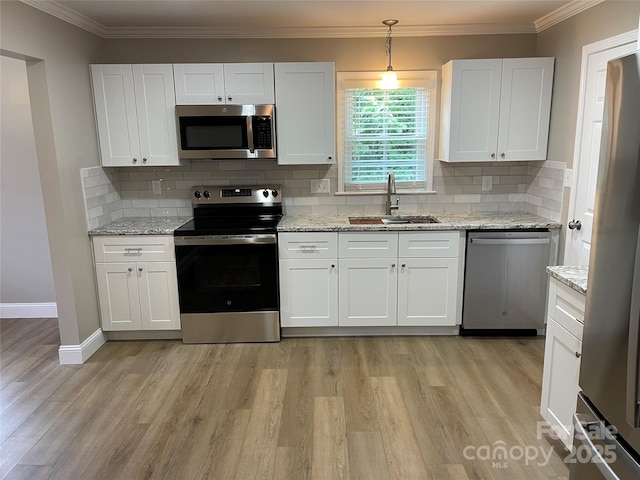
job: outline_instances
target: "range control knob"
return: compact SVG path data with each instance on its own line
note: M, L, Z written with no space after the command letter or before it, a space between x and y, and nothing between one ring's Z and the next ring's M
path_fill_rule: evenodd
M262 191L264 197L267 198L269 195L269 191L266 189L264 189L263 192Z
M271 193L274 198L278 196L278 191L274 189L275 190L271 190Z
M205 198L209 199L210 197L210 192L205 190L203 194Z
M198 199L202 198L201 197L201 193L199 191L195 191L194 193L194 197Z

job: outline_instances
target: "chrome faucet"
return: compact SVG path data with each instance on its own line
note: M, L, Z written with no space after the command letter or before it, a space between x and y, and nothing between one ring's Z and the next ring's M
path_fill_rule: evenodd
M393 172L389 172L388 177L386 197L385 212L386 215L391 215L392 210L397 210L398 208L399 199L396 196L396 202L394 206L391 201L391 195L396 195L395 177Z

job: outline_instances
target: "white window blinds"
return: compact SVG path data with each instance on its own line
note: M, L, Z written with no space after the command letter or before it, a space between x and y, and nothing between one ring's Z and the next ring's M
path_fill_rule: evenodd
M430 122L431 115L429 110L431 97L434 93L431 81L432 72L423 72L428 80L407 82L398 89L392 90L379 89L373 82L361 78L364 74L354 74L355 78L350 78L342 82L341 99L342 178L344 191L364 191L384 189L389 171L394 171L397 188L411 190L427 190L428 170L432 126ZM411 72L415 78L417 72Z

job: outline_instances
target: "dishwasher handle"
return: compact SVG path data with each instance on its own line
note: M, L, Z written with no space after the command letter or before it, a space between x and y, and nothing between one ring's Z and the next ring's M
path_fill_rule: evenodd
M488 239L470 238L469 241L474 244L481 245L541 245L550 243L550 238L512 239Z

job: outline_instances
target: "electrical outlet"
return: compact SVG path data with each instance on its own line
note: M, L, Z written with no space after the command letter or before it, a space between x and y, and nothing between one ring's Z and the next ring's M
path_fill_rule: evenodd
M573 171L574 170L566 168L564 172L564 182L563 186L566 187L572 187L573 185Z
M152 193L156 195L160 195L161 193L161 180L155 180L151 182L152 184Z
M310 189L312 194L326 194L330 193L330 179L321 179L319 180L310 180Z
M491 191L492 189L492 176L483 176L482 179L482 191Z

